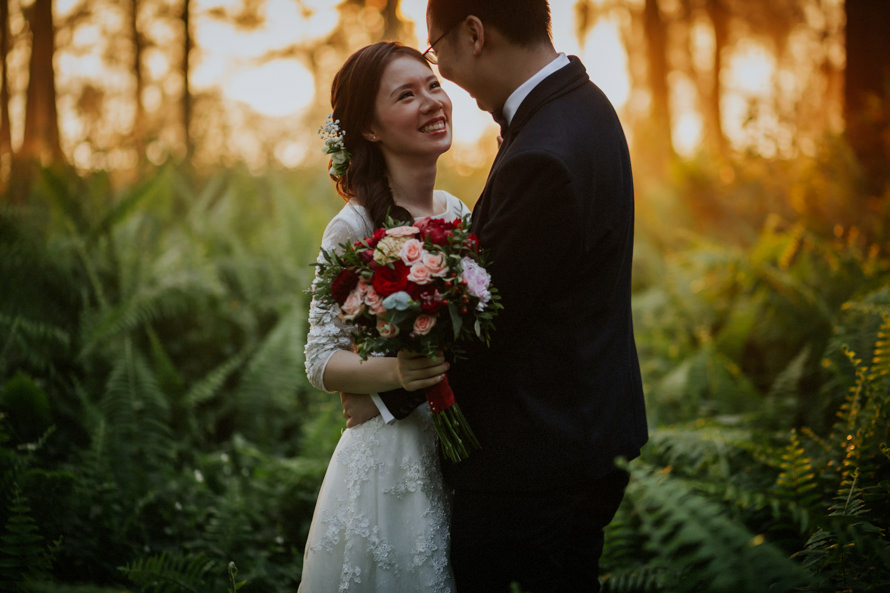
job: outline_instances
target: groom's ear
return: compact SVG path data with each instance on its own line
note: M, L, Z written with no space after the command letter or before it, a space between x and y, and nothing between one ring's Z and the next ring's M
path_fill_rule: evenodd
M478 56L482 51L485 45L486 36L485 25L478 17L471 15L465 18L463 25L464 29L472 43L472 52L474 56Z

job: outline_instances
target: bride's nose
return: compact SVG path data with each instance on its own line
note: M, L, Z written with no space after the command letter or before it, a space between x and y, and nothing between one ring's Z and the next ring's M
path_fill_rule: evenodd
M424 94L423 100L421 104L421 109L423 113L430 113L436 111L442 108L442 102L437 98L427 93L428 94Z

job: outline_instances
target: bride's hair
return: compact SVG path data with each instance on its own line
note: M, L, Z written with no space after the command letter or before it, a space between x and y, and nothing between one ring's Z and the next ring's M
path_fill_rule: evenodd
M349 57L334 77L331 92L332 117L345 133L344 142L346 149L351 155L351 160L344 174L335 179L338 192L345 198L354 198L367 209L375 227L381 226L388 215L395 219L407 222L414 220L406 209L395 204L387 175L386 163L378 144L367 140L362 133L372 126L377 93L385 68L396 58L402 56L413 57L430 67L419 51L396 42L379 42L360 49Z

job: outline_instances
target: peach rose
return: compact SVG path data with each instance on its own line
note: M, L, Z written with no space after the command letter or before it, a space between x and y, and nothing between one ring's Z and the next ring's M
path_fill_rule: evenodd
M382 318L378 318L376 328L378 332L382 337L387 338L391 338L396 336L399 334L399 330L398 326Z
M378 316L386 310L382 303L383 299L372 286L368 286L364 294L364 302L368 307L371 313Z
M431 270L421 263L415 263L410 269L408 276L408 280L419 285L429 284L432 280Z
M425 252L422 258L421 262L430 270L430 274L435 277L443 277L447 274L448 268L445 254L439 253L433 253Z
M350 293L341 308L339 316L342 320L354 320L362 311L364 306L361 289L357 286Z
M421 314L415 320L413 327L413 332L417 335L425 335L429 333L436 323L436 317L431 315Z
M426 253L423 248L423 244L418 239L410 238L402 245L399 256L406 265L410 266L420 261Z
M419 233L420 232L418 228L414 226L398 226L386 230L386 235L392 237L409 237Z

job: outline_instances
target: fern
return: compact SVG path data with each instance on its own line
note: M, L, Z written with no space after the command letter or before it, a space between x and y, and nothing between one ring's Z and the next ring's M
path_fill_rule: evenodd
M140 587L143 593L209 593L208 582L220 581L213 576L223 574L223 568L220 563L199 553L182 555L164 552L129 563L120 569L129 579Z
M625 569L618 573L608 574L604 579L601 593L660 593L668 591L662 584L666 577L664 569L647 566L642 566L629 569Z
M170 432L169 404L160 390L153 374L140 354L135 351L131 340L125 339L122 344L123 349L110 374L102 406L104 430L101 434L101 440L98 445L101 456L107 456L121 485L141 493L146 489L144 474L140 469L145 461L156 462L170 459L176 447Z
M657 563L652 563L660 577L660 585L670 592L700 591L736 593L772 591L791 591L810 582L809 576L796 564L783 555L780 550L760 536L752 534L742 525L729 519L720 506L696 493L681 480L671 477L669 473L650 470L633 469L627 495L641 522L641 529L647 538L646 549L657 556Z
M16 486L7 512L8 518L0 537L0 591L16 592L25 590L24 585L27 581L47 575L51 568L51 557L56 546L47 547L32 515L27 500Z
M779 474L772 492L774 499L774 511L777 516L789 513L798 525L798 533L807 533L813 515L818 509L821 491L813 466L813 462L807 454L802 445L796 430L791 430L789 444L779 455Z

